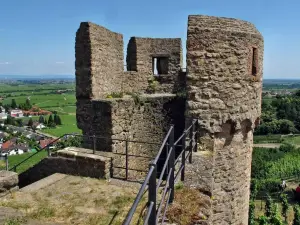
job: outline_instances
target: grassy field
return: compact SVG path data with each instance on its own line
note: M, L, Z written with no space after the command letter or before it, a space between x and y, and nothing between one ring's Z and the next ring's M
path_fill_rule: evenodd
M21 173L25 171L31 167L36 164L48 155L46 151L42 151L33 156L28 160L24 163L19 166L16 171L17 173ZM9 156L8 158L9 164L9 168L11 168L15 165L19 163L23 160L27 158L34 153L25 153L21 155L17 155ZM1 160L0 161L0 170L3 169L5 169L5 161Z
M0 93L6 93L4 94L11 93L25 93L27 92L36 93L40 92L44 90L51 91L51 90L68 89L74 89L75 86L74 83L70 83L58 84L59 83L53 84L49 84L51 83L45 84L35 84L21 83L22 82L14 84L9 84L1 83L0 86Z
M24 103L29 96L30 100L30 101L32 105L35 105L41 108L45 109L52 108L56 108L68 106L75 106L76 100L75 95L73 94L46 94L42 95L34 95L32 96L29 94L26 96L10 97L6 98L3 102L3 104L11 104L13 98L15 100L17 104Z
M76 119L76 115L60 115L61 120L63 124L61 125L59 125L55 128L51 128L43 129L42 132L50 134L57 137L61 136L68 133L82 133L80 129L77 128Z
M285 136L277 134L275 135L260 135L254 136L254 143L289 143L295 145L300 145L300 134L299 136L293 135L295 136Z

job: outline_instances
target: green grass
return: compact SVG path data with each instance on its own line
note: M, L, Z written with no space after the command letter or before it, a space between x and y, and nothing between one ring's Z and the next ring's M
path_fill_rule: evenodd
M31 95L29 92L27 96L8 97L3 100L3 104L11 104L12 99L15 99L17 104L24 103L26 102L27 97L30 97L30 100L31 104L43 109L47 110L47 108L59 107L74 106L75 106L76 100L75 95L73 94L51 94L37 95Z
M285 142L295 145L300 145L300 136L296 136L292 137L286 137L284 138L284 142Z
M61 120L63 124L58 126L55 128L47 128L42 130L43 133L47 133L54 136L58 137L68 133L80 133L81 135L82 131L81 130L77 128L76 117L76 115L60 115Z
M17 173L21 173L27 170L39 162L46 157L47 157L47 152L45 151L43 151L38 153L22 164L18 167L17 168ZM8 157L9 163L9 168L11 168L15 165L19 163L30 156L31 155L35 153L25 153L21 155L16 155L10 156Z
M281 135L277 135L277 134L275 135L255 135L254 138L254 143L280 143L282 142L281 137Z
M56 84L26 84L22 83L16 84L6 84L2 83L1 85L0 83L0 93L17 93L15 94L22 92L22 93L27 92L32 92L37 93L41 92L45 90L52 91L50 90L69 89L74 89L75 85L74 83Z
M279 134L275 134L277 135L258 135L254 136L254 142L255 144L264 143L289 143L295 145L300 145L300 135L298 136L283 136Z

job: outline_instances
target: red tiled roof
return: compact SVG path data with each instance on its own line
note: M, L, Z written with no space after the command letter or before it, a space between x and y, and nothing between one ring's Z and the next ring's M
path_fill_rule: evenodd
M14 143L13 142L9 140L10 141L6 141L6 142L2 144L2 150L8 149L14 145Z
M44 139L46 140L41 140L39 141L40 147L40 148L44 148L48 145L52 143L54 140L55 139Z

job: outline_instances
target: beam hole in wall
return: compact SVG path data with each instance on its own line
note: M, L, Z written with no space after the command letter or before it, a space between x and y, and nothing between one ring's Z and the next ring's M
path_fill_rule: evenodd
M168 61L169 61L168 57L153 57L152 60L152 66L153 74L157 76L163 74L168 74Z
M257 75L258 67L258 61L257 56L258 58L257 48L253 47L252 50L252 70L251 68L252 73L251 71L252 76L256 76Z

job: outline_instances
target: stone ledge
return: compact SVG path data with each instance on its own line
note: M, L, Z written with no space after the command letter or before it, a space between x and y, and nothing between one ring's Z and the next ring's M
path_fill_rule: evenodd
M2 196L8 193L9 191L18 190L18 181L19 183L18 175L17 173L9 171L0 171L0 196Z
M60 157L58 156L69 158L88 158L97 160L105 162L110 162L113 155L112 153L108 152L104 152L96 151L94 155L93 152L93 150L82 148L72 147L68 147L58 151L53 155Z

